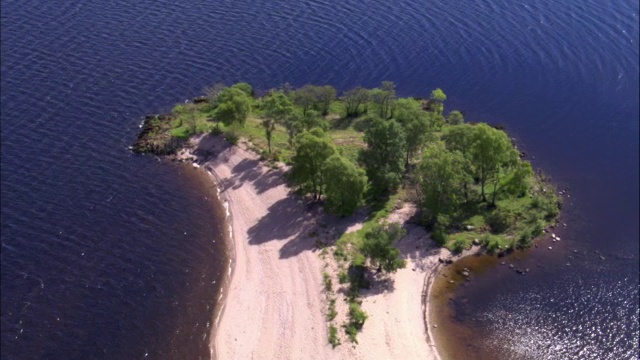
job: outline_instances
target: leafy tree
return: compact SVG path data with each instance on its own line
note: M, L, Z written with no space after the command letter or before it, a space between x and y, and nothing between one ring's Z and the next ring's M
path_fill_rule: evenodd
M302 109L303 116L308 110L313 108L316 102L317 91L317 87L312 85L307 84L300 88L294 91L291 95L294 103Z
M313 193L316 200L320 197L325 180L324 171L324 164L327 159L336 152L335 148L330 138L327 137L321 129L315 128L310 131L298 135L295 141L297 145L295 157L293 157L292 174L292 178L304 191Z
M319 112L314 110L309 110L302 118L302 122L306 130L310 130L313 128L320 128L324 131L328 131L330 126L328 122L322 118Z
M336 89L334 87L327 85L317 88L317 107L320 112L324 116L328 115L331 103L336 99L337 93Z
M345 103L346 109L346 116L356 116L360 114L360 106L367 103L370 97L369 94L369 90L361 87L357 87L344 93L343 98Z
M367 257L373 265L378 267L378 271L394 272L406 266L406 261L401 258L399 249L393 245L407 233L399 224L390 224L385 226L379 225L373 228L370 232L366 233L365 237L360 249L363 255Z
M420 102L409 98L404 98L396 101L395 108L394 117L402 126L404 130L406 146L406 153L405 166L409 166L409 161L411 154L421 147L432 133L434 126L433 114L423 111Z
M251 97L255 96L254 95L254 91L253 87L249 84L245 82L241 82L233 85L232 88L234 88L238 89L242 91L247 95Z
M518 156L518 153L515 149L511 148L506 156L506 160L499 169L498 176L493 177L493 190L491 204L495 207L497 197L499 193L506 192L515 196L523 196L529 188L534 174L530 163L520 160Z
M439 88L437 88L431 92L431 96L430 98L433 104L432 107L436 113L441 115L443 113L444 107L443 103L447 98L446 94Z
M463 124L458 126L447 128L441 139L445 142L448 151L458 151L463 155L467 163L465 167L465 172L470 175L475 176L475 170L473 166L471 148L474 141L474 126L469 124ZM463 182L463 185L465 200L469 200L469 184L472 179L466 178L467 180Z
M474 126L473 137L473 142L470 154L476 174L481 186L481 192L482 200L486 202L485 184L490 180L497 181L502 169L507 163L513 159L513 149L510 141L505 132L493 128L486 124L481 123Z
M325 194L327 201L327 208L330 212L340 216L344 216L352 214L360 203L366 185L367 179L363 170L357 167L347 159L335 153L324 162L325 190Z
M380 88L377 88L370 90L370 97L373 102L378 105L379 115L382 119L388 119L391 115L391 107L393 102L395 98L395 83L388 81L383 81Z
M270 93L263 102L263 106L265 111L262 126L264 127L268 145L269 153L271 153L271 143L272 135L277 123L284 123L286 118L293 111L293 106L287 96L281 91L277 91Z
M285 119L283 124L287 132L288 136L288 142L291 147L295 149L295 138L301 133L305 130L304 120L304 116L302 115L302 111L297 109L293 109L289 115Z
M452 125L459 125L464 123L464 117L462 113L459 111L455 110L450 112L447 118L447 123L451 124Z
M234 87L227 87L220 91L214 102L215 109L214 113L214 117L218 119L228 126L235 125L244 126L245 123L250 110L250 97L243 91Z
M440 215L451 216L462 201L463 189L463 185L466 181L468 176L465 171L466 162L462 154L457 151L448 151L442 142L438 142L429 146L425 151L424 156L419 168L419 179L423 201L421 205L425 211L428 221L434 224Z
M401 126L394 120L385 121L378 118L373 120L371 124L365 131L364 140L367 144L367 149L361 151L360 158L361 162L365 164L367 175L373 187L377 192L394 190L399 184L400 178L404 169L403 162L405 147L405 136Z

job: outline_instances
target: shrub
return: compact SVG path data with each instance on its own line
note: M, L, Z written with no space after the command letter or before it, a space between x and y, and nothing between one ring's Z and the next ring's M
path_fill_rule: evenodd
M238 133L234 130L228 130L224 132L224 136L227 141L231 144L233 145L237 145L238 142L240 137Z
M222 135L224 131L222 127L221 127L219 123L218 123L210 130L210 134L213 136L217 136Z
M330 299L329 304L329 311L328 309L327 317L328 321L332 321L337 316L337 312L335 308L335 304L336 300L334 299Z
M459 253L463 251L465 249L466 245L466 244L465 240L461 238L457 238L454 242L454 243L453 247L454 251Z
M340 284L344 284L348 282L349 280L348 274L344 271L341 271L339 274L339 282Z
M506 231L513 225L515 221L515 217L513 213L507 209L497 208L487 216L487 222L491 228L494 233L502 233Z
M345 327L345 331L347 334L351 342L358 343L357 340L357 336L358 330L354 325L350 324L346 326Z
M334 348L339 345L340 345L340 341L337 336L337 328L336 330L335 326L331 325L329 328L329 342L332 346Z
M354 326L357 330L361 329L368 317L368 315L360 308L360 304L356 302L351 302L349 305L349 315L351 320L350 324Z
M517 245L520 247L524 248L532 246L531 245L531 241L533 237L531 231L529 230L524 230L519 236Z
M330 292L332 291L332 281L328 273L324 272L323 275L323 279L325 290L325 291Z

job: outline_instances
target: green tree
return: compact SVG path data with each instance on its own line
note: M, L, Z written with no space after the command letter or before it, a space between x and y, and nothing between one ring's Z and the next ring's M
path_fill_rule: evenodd
M439 88L437 88L431 92L432 109L438 114L442 115L444 108L444 102L447 98L446 94Z
M317 100L317 87L309 84L308 84L292 92L291 96L295 105L300 107L304 116L307 112L307 111L313 108Z
M472 155L472 147L474 140L475 129L473 125L467 124L462 124L462 125L446 128L445 132L442 136L442 139L445 143L448 150L453 152L458 151L463 155L467 163L465 166L465 173L469 174L470 176L465 178L463 185L465 200L469 201L469 185L472 176L475 176L476 172L473 166Z
M459 125L464 123L464 117L462 113L459 111L455 110L450 112L447 118L447 122L451 125Z
M512 158L512 146L510 141L505 132L495 129L484 123L481 123L474 126L474 140L471 149L471 158L481 186L481 195L483 201L487 201L485 190L486 181L492 180L496 181L499 177L501 170Z
M383 119L388 119L391 115L391 111L392 105L396 95L395 88L395 83L388 81L383 81L380 88L375 88L370 91L370 97L371 101L377 105L378 109L378 115Z
M405 136L401 126L394 120L387 121L375 118L365 132L364 139L368 147L360 152L360 161L365 164L367 175L375 191L380 192L394 190L399 184L402 173L404 169L403 165L405 146Z
M243 91L237 88L232 87L228 87L221 90L220 91L215 99L214 104L215 108L214 115L215 118L223 122L225 125L230 126L234 125L243 126L246 122L247 117L250 111L250 107L251 101L248 95Z
M369 90L361 87L357 87L348 91L343 94L343 99L345 104L346 112L346 117L354 116L358 116L361 112L361 106L368 102L370 97Z
M337 92L335 88L328 85L317 88L317 101L316 105L318 109L321 113L324 116L328 115L331 104L336 98Z
M295 149L295 138L301 133L305 130L304 117L301 110L294 108L289 115L285 118L284 125L288 135L288 142L291 147Z
M310 131L298 135L295 141L297 145L292 167L292 178L296 184L300 186L305 192L312 192L316 200L322 195L322 191L325 179L324 174L324 164L327 159L336 152L335 148L330 138L327 137L321 129L315 128Z
M423 200L421 205L429 222L433 224L437 221L439 215L451 216L457 209L462 200L464 190L463 185L467 180L468 175L465 171L466 162L462 154L457 151L448 151L442 142L437 142L426 148L423 159L418 170L419 183L421 190Z
M267 96L263 102L264 112L264 117L262 121L262 126L264 127L267 140L269 153L271 153L271 143L272 135L277 123L285 123L285 119L290 115L293 109L293 106L287 96L281 91L274 91Z
M240 82L233 85L232 88L234 88L238 89L242 91L247 95L251 97L255 96L254 95L254 90L252 86L248 83L244 82Z
M402 126L404 130L406 147L406 153L405 166L409 165L410 156L423 145L432 133L434 126L433 114L423 111L420 102L410 98L403 98L397 100L395 104L394 117Z
M390 224L388 225L379 225L375 227L371 231L366 233L365 237L360 249L363 255L368 258L373 266L377 266L379 271L383 270L387 272L394 272L406 266L406 261L400 257L400 250L393 245L407 233L399 224Z
M360 203L366 186L367 179L363 170L357 167L347 159L335 153L325 161L324 165L325 187L325 193L328 211L337 215L344 216L352 214Z

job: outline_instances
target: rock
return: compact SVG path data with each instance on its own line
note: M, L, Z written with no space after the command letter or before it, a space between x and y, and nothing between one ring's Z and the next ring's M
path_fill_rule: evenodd
M552 250L552 247L550 246L547 248L550 250Z
M552 242L556 242L556 239L554 238L553 237Z
M513 264L509 264L509 268L512 269L514 268L514 265Z
M531 270L528 268L526 268L525 271L527 273Z
M467 232L468 231L474 230L474 226L470 225L467 225L466 228Z
M521 274L523 275L524 273L525 272L521 269L516 269L516 273Z
M505 265L506 264L503 260L503 262L501 262L501 265Z
M565 223L563 223L563 226L566 227L568 225Z
M473 239L472 243L474 244L472 245L480 245L480 240L478 239Z
M553 238L557 238L556 237L555 233L552 233L551 237Z
M436 324L434 324L433 327L436 328L439 326Z
M579 251L577 250L573 250L574 253L577 253Z
M462 274L463 276L467 277L471 274L467 271L463 271Z
M560 237L556 237L556 240L559 241L561 240Z
M598 257L602 260L605 260L605 257L601 255L601 256Z
M193 102L196 104L200 103L204 103L207 102L207 98L204 96L200 96L195 98L194 97Z
M451 284L452 284L455 282L452 280L447 281Z

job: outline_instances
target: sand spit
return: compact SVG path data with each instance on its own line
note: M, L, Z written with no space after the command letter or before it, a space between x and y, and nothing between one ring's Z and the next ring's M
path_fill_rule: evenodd
M191 139L190 150L180 152L179 158L192 159L212 175L220 191L221 200L228 202L234 241L231 280L225 292L224 307L212 338L216 359L439 359L426 322L428 311L428 290L440 266L439 257L450 257L449 252L433 245L422 228L405 223L415 209L407 206L394 212L388 220L405 224L407 236L398 243L408 266L387 279L379 279L372 288L362 292L363 308L370 316L358 338L358 346L349 342L339 328L343 344L333 349L328 342L327 299L323 292L322 271L331 271L331 255L321 259L316 244L318 233L329 232L329 237L337 232L358 229L357 219L349 223L324 216L295 197L283 181L283 168L274 169L264 166L246 144L231 146L219 137L203 135ZM342 296L338 290L335 296L340 307L345 305Z

